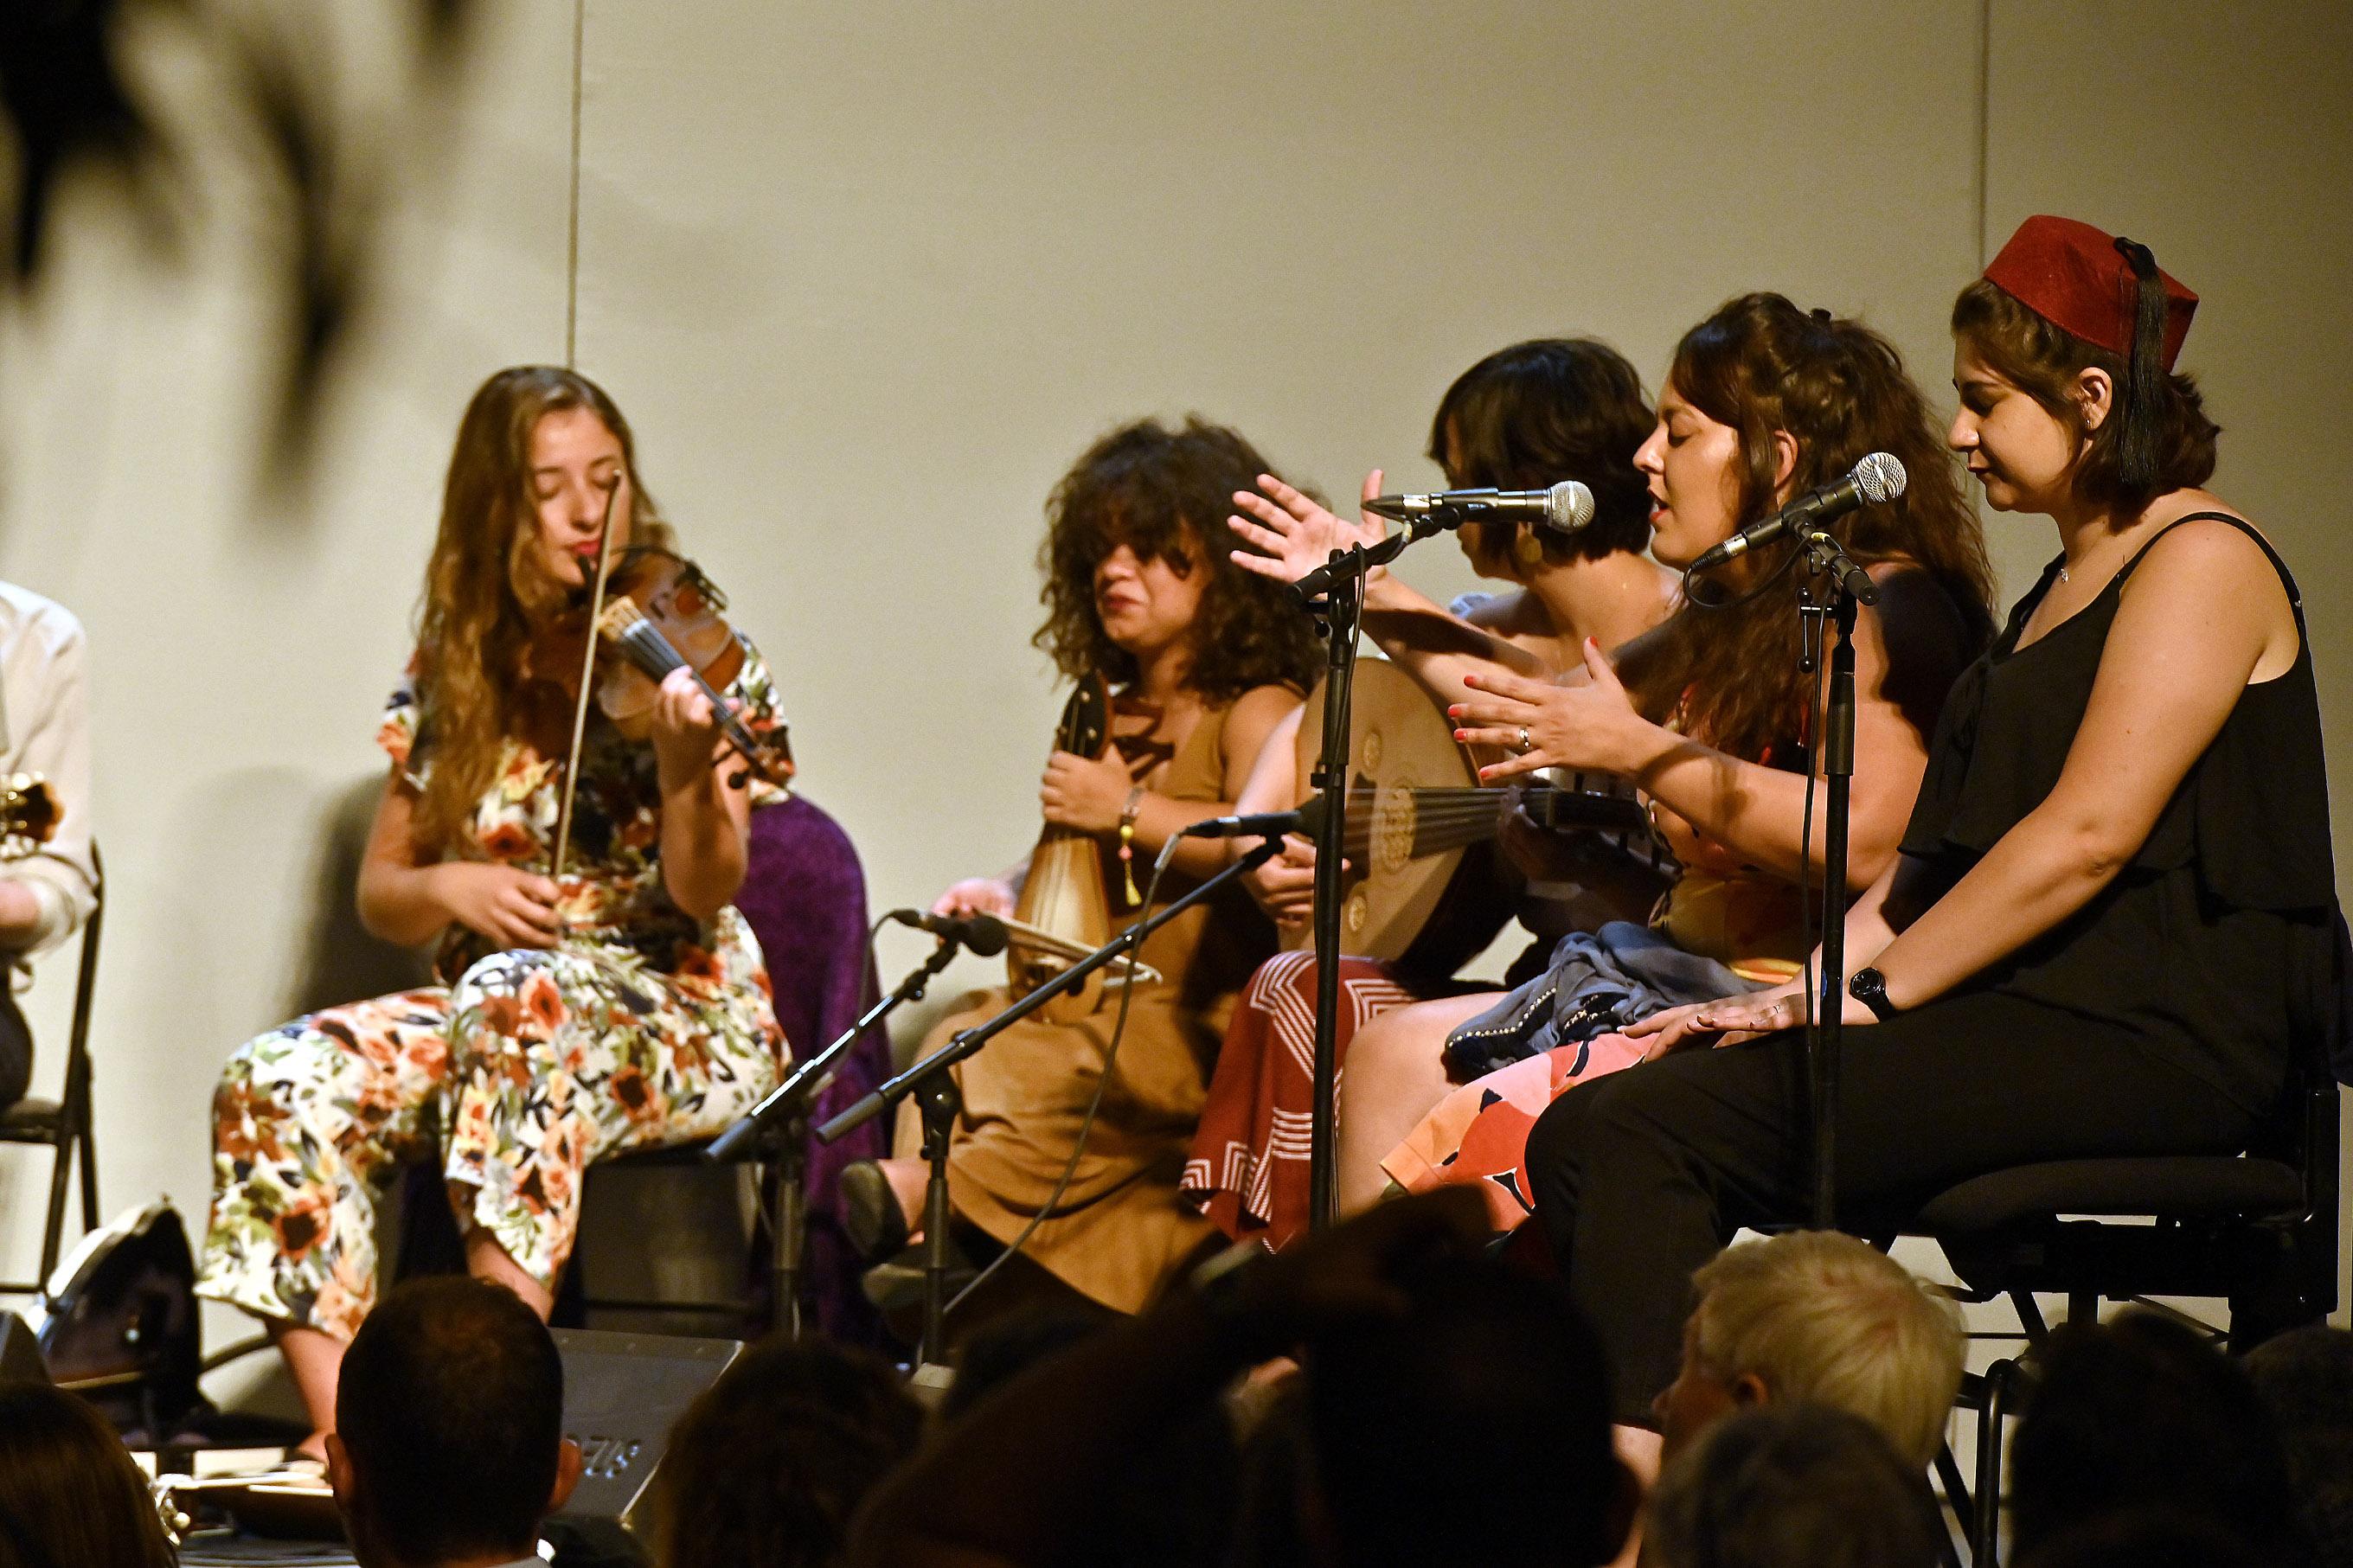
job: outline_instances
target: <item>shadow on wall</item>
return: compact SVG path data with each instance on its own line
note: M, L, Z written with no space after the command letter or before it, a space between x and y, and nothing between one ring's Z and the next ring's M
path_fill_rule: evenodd
M329 1006L419 986L431 982L429 955L424 951L398 947L369 934L358 921L355 899L356 883L374 815L385 787L380 773L356 780L334 793L321 822L322 843L312 892L307 905L314 919L291 979L286 1017L299 1016Z

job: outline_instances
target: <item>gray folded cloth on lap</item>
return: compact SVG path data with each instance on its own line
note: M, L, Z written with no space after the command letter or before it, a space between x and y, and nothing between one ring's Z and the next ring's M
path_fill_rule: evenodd
M1592 1039L1668 1008L1760 989L1718 962L1686 952L1647 926L1616 921L1592 932L1571 932L1556 944L1546 972L1503 995L1493 1006L1455 1029L1445 1041L1444 1053L1451 1075L1461 1082L1557 1047Z

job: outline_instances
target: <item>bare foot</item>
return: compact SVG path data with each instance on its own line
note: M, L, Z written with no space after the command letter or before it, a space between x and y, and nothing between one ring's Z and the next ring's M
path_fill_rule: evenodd
M894 1157L877 1161L907 1224L910 1245L923 1240L922 1222L930 1169L923 1160Z

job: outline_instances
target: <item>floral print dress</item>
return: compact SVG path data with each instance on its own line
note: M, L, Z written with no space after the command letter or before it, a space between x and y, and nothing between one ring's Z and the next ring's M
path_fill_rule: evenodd
M523 1269L550 1288L574 1246L586 1165L611 1152L712 1136L744 1113L776 1083L783 1050L757 940L733 906L698 922L670 900L659 866L659 794L653 752L591 714L560 905L567 933L554 949L500 951L461 926L444 933L435 969L443 984L315 1013L252 1039L232 1055L215 1096L214 1187L198 1293L348 1341L375 1300L375 1198L396 1163L439 1156L461 1225L486 1228ZM464 858L546 872L555 835L564 763L510 739L496 779L477 805ZM404 681L382 724L378 741L412 784L422 784L430 739L412 689ZM747 642L743 670L726 689L755 734L779 724L770 672ZM783 795L755 782L754 805Z

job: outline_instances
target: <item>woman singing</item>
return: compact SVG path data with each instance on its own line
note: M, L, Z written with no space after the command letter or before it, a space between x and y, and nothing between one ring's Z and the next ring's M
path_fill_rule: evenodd
M2293 582L2262 534L2200 486L2213 469L2217 432L2189 378L2169 374L2196 301L2140 247L2067 219L2032 217L1954 307L1958 414L1949 435L1994 510L2049 516L2061 551L1947 702L1901 853L1852 910L1846 939L1852 976L1837 1126L1839 1203L1857 1221L1902 1220L1941 1188L1993 1169L2074 1156L2234 1152L2276 1098L2328 940L2335 889L2312 658ZM1799 1001L1794 986L1668 1012L1639 1027L1662 1058L1562 1096L1529 1140L1537 1212L1576 1297L1613 1354L1622 1417L1633 1422L1673 1374L1689 1277L1739 1226L1800 1217L1809 1198Z
M1111 432L1082 457L1049 499L1049 534L1040 552L1048 618L1035 639L1071 679L1101 671L1116 689L1115 749L1100 762L1060 752L1050 757L1039 795L1045 823L1099 836L1118 925L1149 912L1128 906L1112 847L1125 837L1139 870L1181 826L1228 811L1268 736L1297 706L1320 658L1310 620L1280 587L1234 567L1224 517L1231 493L1270 468L1237 432L1192 419L1175 431L1148 420ZM1177 1201L1178 1171L1203 1100L1208 1068L1240 984L1274 946L1271 925L1240 888L1155 932L1139 954L1163 979L1134 988L1113 1071L1073 1176L1024 1251L1081 1293L1121 1311L1140 1309L1169 1269L1215 1232ZM1119 1004L1113 995L1094 1016L1065 1025L1033 1016L1008 1028L956 1070L964 1106L950 1156L950 1189L957 1214L1006 1244L1044 1209L1063 1175L1099 1082ZM923 1185L923 1164L903 1159L844 1172L844 1220L855 1243L877 1258L904 1241ZM959 881L937 901L938 912L1012 913L1019 874ZM1225 861L1223 846L1189 840L1160 890L1165 904ZM990 993L934 1031L925 1054L1008 1005L1005 993Z
M592 571L609 499L613 549L669 542L669 531L637 479L629 428L605 392L570 371L529 366L498 373L476 393L460 424L421 607L417 658L378 733L392 762L358 879L360 918L380 938L408 945L439 938L436 986L323 1011L257 1037L232 1056L215 1099L215 1192L197 1289L262 1317L287 1359L320 1441L331 1426L341 1353L376 1295L371 1190L398 1160L439 1155L473 1273L508 1285L543 1315L575 1234L583 1172L603 1153L715 1133L774 1084L780 1046L757 942L730 903L744 873L749 799L738 763L717 755L715 714L682 672L663 684L646 742L628 741L593 707L582 753L565 876L549 877L572 712L545 634ZM742 672L724 693L755 735L776 723L767 669L747 644Z
M1633 459L1649 484L1652 554L1676 567L1876 450L1896 455L1911 476L1900 500L1857 513L1841 531L1883 590L1857 624L1858 757L1849 867L1858 879L1876 875L1893 855L1925 763L1926 742L1946 689L1989 634L1990 568L1926 405L1890 342L1866 326L1760 292L1729 301L1682 338L1658 400L1656 426ZM1472 669L1458 697L1463 738L1515 754L1482 773L1498 784L1549 766L1613 775L1640 789L1683 871L1644 932L1604 927L1612 958L1693 973L1697 958L1720 986L1789 973L1803 951L1800 876L1815 678L1799 670L1799 621L1785 545L1745 555L1725 585L1738 598L1725 610L1688 606L1612 659L1588 644L1580 668L1556 683ZM1423 1004L1378 1017L1357 1035L1340 1102L1340 1202L1352 1209L1374 1202L1392 1180L1414 1188L1457 1179L1478 1182L1500 1226L1525 1214L1521 1144L1535 1112L1577 1079L1637 1059L1642 1048L1600 1029L1555 1044L1556 1006L1589 950L1564 943L1551 973L1501 1001L1492 994ZM1810 875L1819 877L1821 827L1814 822Z

